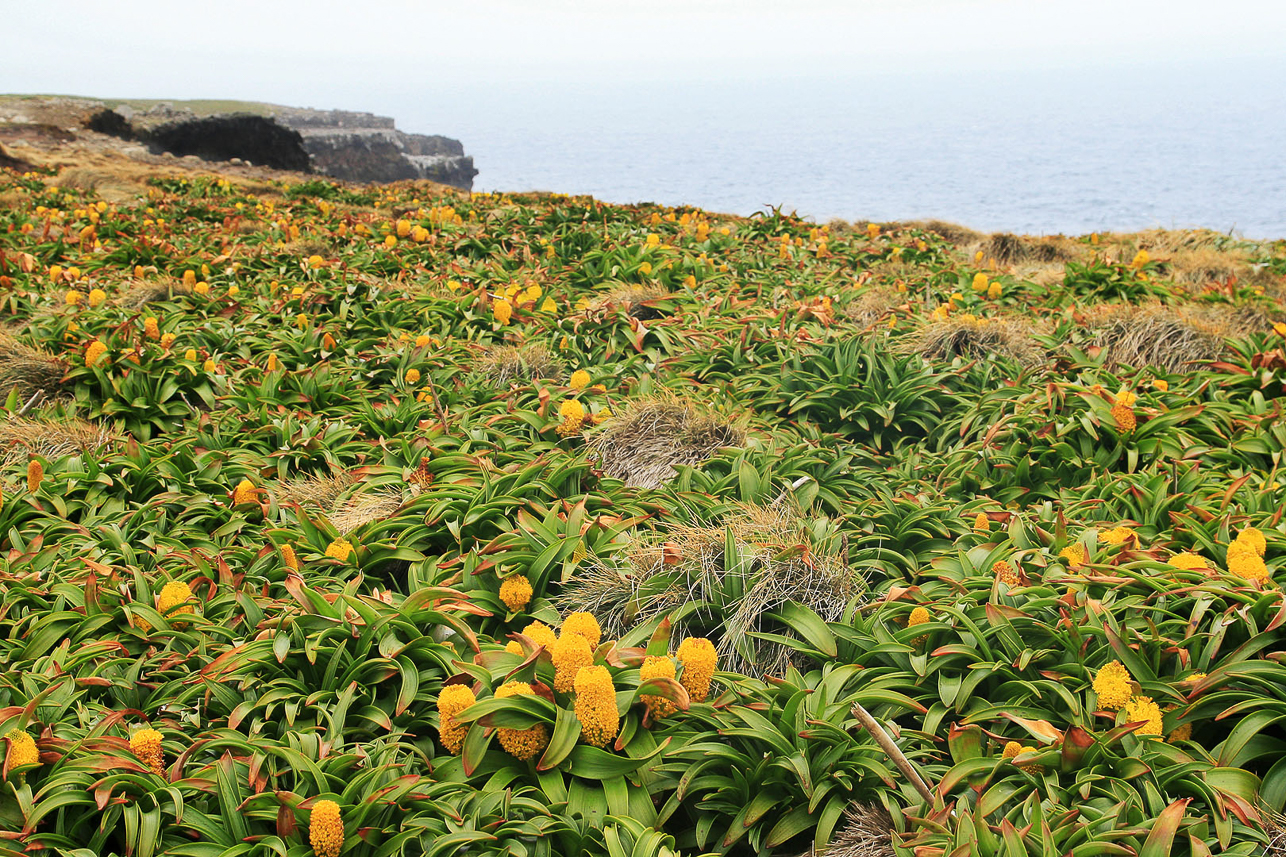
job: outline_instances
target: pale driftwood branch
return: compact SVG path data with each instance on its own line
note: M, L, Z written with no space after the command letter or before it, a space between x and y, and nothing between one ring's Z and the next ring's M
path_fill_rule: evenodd
M910 761L875 719L862 705L854 703L853 714L872 735L881 748L885 751L921 796L928 803L933 803L934 797L933 792L916 771Z

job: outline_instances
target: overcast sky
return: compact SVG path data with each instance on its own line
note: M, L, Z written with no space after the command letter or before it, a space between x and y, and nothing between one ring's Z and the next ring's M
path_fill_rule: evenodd
M837 76L854 77L975 70L1258 62L1286 56L1286 0L848 0L652 0L645 2L546 0L450 3L392 0L377 3L280 0L240 0L195 4L167 0L21 1L5 3L0 91L71 93L98 96L184 98L241 98L324 107L378 108L418 90L506 85L684 80Z

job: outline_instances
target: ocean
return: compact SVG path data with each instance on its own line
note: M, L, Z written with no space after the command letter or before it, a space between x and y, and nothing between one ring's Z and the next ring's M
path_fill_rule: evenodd
M1208 68L1144 67L1005 73L974 69L926 74L894 69L880 75L783 80L738 79L734 76L622 81L596 80L590 70L573 81L518 81L457 89L391 106L402 129L460 138L478 168L475 190L540 190L592 195L608 202L682 204L743 215L779 206L822 223L830 219L887 221L937 217L982 230L1042 234L1200 226L1253 238L1286 238L1286 86L1286 63L1262 60Z

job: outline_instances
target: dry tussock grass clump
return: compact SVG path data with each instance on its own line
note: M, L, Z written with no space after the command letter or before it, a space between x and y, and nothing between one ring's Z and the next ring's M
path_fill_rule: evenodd
M148 281L142 280L133 280L115 301L118 306L131 309L139 309L151 303L166 301L176 297L192 294L192 288L179 279L171 277Z
M1235 250L1221 250L1209 245L1176 251L1165 262L1169 278L1176 282L1190 287L1199 288L1208 284L1225 282L1234 277L1242 281L1253 273L1249 260L1242 252Z
M587 447L598 468L607 476L623 480L628 486L647 489L659 488L677 475L676 467L701 463L722 448L741 446L745 441L745 431L674 396L666 396L632 401L587 437Z
M340 497L356 483L356 476L346 471L337 471L330 474L323 474L308 476L281 482L274 493L280 505L294 505L328 510L334 508Z
M854 802L845 812L843 825L832 837L828 845L821 849L811 848L799 857L894 857L895 853L892 843L893 821L886 809L878 804Z
M621 308L631 317L643 321L662 317L663 313L653 305L655 301L668 297L671 293L659 285L645 284L621 284L609 290L590 304L589 311L597 313L614 308Z
M1001 356L1029 366L1038 363L1046 354L1033 337L1034 330L1030 321L1011 317L981 318L966 313L926 323L914 334L899 344L900 350L917 353L928 359L951 360L957 357L973 359Z
M334 252L329 245L321 241L306 239L297 239L284 244L280 251L298 258L306 258L316 255L326 257Z
M964 226L940 220L933 219L925 221L906 221L889 225L901 229L916 229L934 234L951 244L959 246L970 244L979 243L986 238L983 234Z
M341 534L347 534L369 523L386 518L397 512L404 502L402 490L386 488L367 491L360 491L332 508L327 517Z
M0 331L0 398L16 388L21 397L26 398L38 392L49 398L57 398L63 394L63 379L67 369L65 361L39 348L23 343L8 332Z
M1083 248L1074 241L1063 236L1030 237L1026 236L1018 236L1008 233L998 233L979 243L974 252L981 249L985 259L993 259L999 264L1006 266L1024 262L1043 263L1061 263L1079 258L1085 254Z
M606 638L617 638L636 626L667 615L677 607L698 603L710 604L676 623L675 634L708 636L715 644L721 668L759 677L782 674L789 663L788 647L751 636L773 629L765 615L792 601L806 606L828 621L838 620L849 603L863 593L863 582L848 566L838 539L825 546L816 544L808 521L782 502L765 507L745 504L718 525L677 525L636 537L619 566L595 562L578 571L557 599L563 611L589 611L597 617ZM724 555L729 534L736 548L735 558Z
M489 381L498 384L505 384L515 380L530 381L542 378L560 379L565 368L562 362L550 348L540 342L528 342L514 346L497 346L490 348L476 358L474 365L474 372Z
M1189 371L1215 359L1224 349L1225 339L1245 330L1235 326L1239 308L1207 308L1188 306L1169 306L1157 303L1144 305L1105 305L1092 312L1090 326L1094 333L1092 345L1106 352L1105 362L1112 367L1126 365L1137 368L1152 366L1167 372Z
M885 320L899 308L906 305L908 296L889 287L875 287L864 290L855 300L844 307L841 311L842 316L861 325L869 327Z
M1263 826L1263 830L1268 840L1264 853L1265 857L1286 857L1286 816L1280 813L1264 807L1260 807L1259 812Z
M26 417L13 415L0 419L0 458L6 464L24 460L33 455L52 460L71 455L84 455L94 453L116 440L117 436L110 427L93 424L76 418L56 417Z

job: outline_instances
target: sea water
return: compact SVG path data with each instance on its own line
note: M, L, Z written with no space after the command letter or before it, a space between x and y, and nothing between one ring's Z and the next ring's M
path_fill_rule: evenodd
M686 79L599 81L590 69L576 80L517 81L442 94L395 107L403 129L461 138L479 170L475 190L541 190L590 195L618 204L647 201L746 215L778 206L821 222L831 219L886 221L937 217L982 230L1045 234L1199 226L1256 238L1286 238L1286 65L1265 61L1226 67L1089 68L989 74L984 68L922 74L894 69L874 76L761 80L728 74Z

